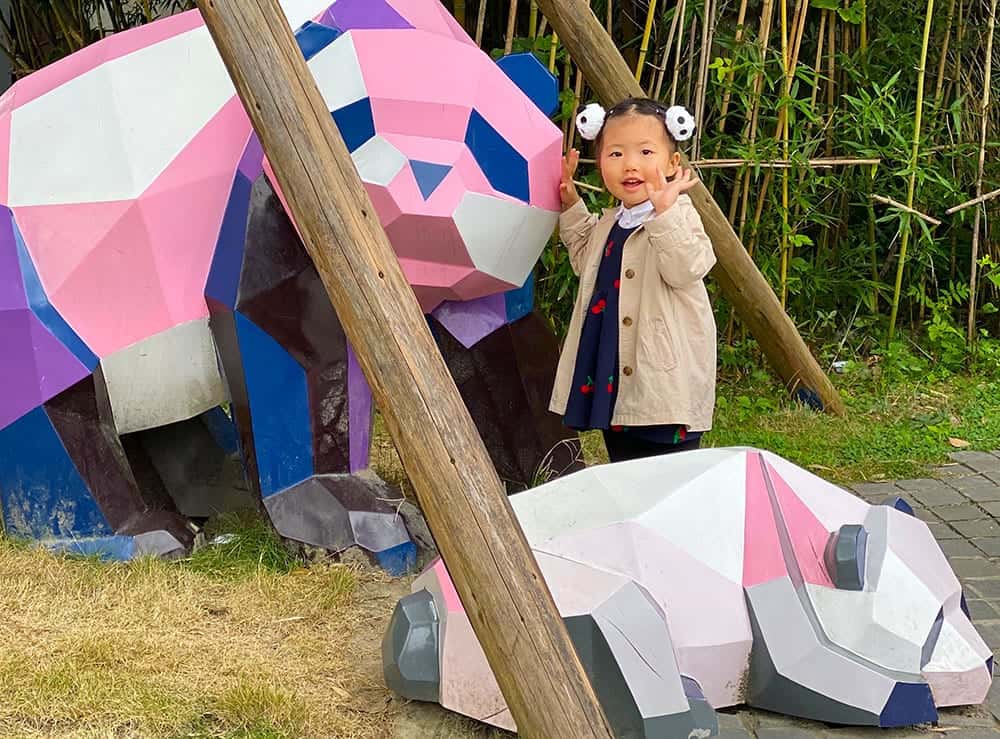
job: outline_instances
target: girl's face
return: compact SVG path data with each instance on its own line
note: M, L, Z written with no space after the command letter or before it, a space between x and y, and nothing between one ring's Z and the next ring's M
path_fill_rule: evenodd
M670 178L680 165L680 156L668 137L664 122L655 116L640 114L627 114L611 118L605 125L601 138L600 169L606 188L628 208L649 200L645 182L655 182L662 175Z

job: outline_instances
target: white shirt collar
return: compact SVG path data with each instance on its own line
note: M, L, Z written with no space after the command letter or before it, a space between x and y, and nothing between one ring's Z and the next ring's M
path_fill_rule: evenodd
M648 200L630 208L620 205L617 211L617 221L619 226L626 229L632 229L642 224L650 218L654 212L654 205Z

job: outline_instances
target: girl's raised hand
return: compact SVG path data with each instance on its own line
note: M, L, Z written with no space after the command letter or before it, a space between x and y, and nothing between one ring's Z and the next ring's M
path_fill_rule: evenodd
M649 200L653 205L657 214L661 214L674 205L680 194L693 188L698 182L690 169L679 168L673 180L668 181L661 169L657 168L657 175L652 181L647 180L645 184Z
M573 181L573 177L579 164L579 152L575 149L570 149L568 153L562 158L562 174L560 186L560 196L563 208L565 210L574 205L581 199Z

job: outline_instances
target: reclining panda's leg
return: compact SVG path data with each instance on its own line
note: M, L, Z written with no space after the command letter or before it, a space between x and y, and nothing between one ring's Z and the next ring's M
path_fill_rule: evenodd
M558 357L558 342L546 319L533 310L533 277L525 287L507 294L461 304L447 304L433 313L431 324L440 349L501 477L507 484L509 492L516 492L583 467L579 437L564 426L558 416L549 412L548 408ZM484 324L491 313L501 325L483 338L467 328Z
M351 474L367 468L372 412L371 398L319 276L267 178L261 175L253 184L237 181L232 202L245 201L238 243L220 243L207 291L212 314L211 324L229 389L249 485L259 496L278 533L288 538L338 551L356 544L372 552L387 569L405 569L415 556L415 548L394 508L385 501L387 491L377 479ZM241 220L229 212L226 220Z
M172 555L189 547L193 537L185 519L175 511L169 499L139 486L113 421L101 367L94 372L0 431L0 501L7 535L34 539L63 550L127 559L142 554Z

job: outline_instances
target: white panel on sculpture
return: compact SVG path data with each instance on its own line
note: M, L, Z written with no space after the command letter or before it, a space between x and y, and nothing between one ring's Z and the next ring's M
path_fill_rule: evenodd
M281 6L292 31L297 30L301 25L307 21L317 17L330 6L333 4L330 0L281 0Z
M942 624L941 630L929 661L924 667L925 672L963 673L983 665L985 660L981 650L976 648L982 643L975 631L971 629L972 633L961 633L951 619L945 619ZM970 637L973 633L976 637L974 642L970 642Z
M351 156L359 175L364 182L383 186L387 186L398 174L406 164L407 160L406 156L382 136L375 136L354 151Z
M741 454L717 464L695 479L680 486L653 509L639 517L638 521L733 582L742 585L746 502L745 490L746 472L746 460Z
M921 648L941 608L941 602L928 588L914 572L910 563L902 561L891 548L885 555L879 580L878 595L874 602L873 621Z
M928 662L924 667L923 674L931 688L936 705L941 707L983 702L990 688L992 676L989 669L992 665L992 652L963 613L953 611L945 615L940 634Z
M141 194L235 93L234 88L206 27L199 27L110 61L75 78L13 111L11 123L9 202L12 206L46 205L73 202L100 202L133 199Z
M844 524L859 524L863 522L869 507L865 501L849 492L770 452L762 452L765 458L807 506L820 523L830 531L834 531Z
M221 377L211 334L206 318L179 325L102 359L101 364L117 430L122 434L153 428L192 418L227 401L228 395Z
M348 32L342 35L321 50L309 60L309 66L330 112L368 97L367 88L364 81L352 35Z
M563 557L545 552L535 551L535 557L561 615L565 617L588 614L628 583L630 578Z

